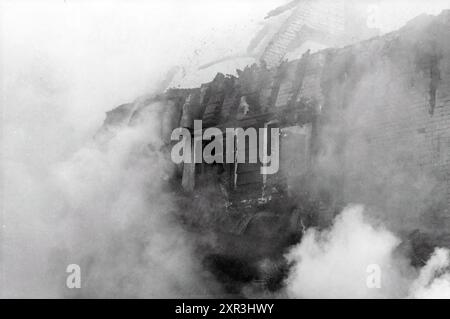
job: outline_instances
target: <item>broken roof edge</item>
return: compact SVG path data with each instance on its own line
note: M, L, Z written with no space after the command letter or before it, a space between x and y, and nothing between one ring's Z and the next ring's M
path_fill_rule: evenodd
M382 39L389 39L397 36L399 32L405 32L421 30L423 31L432 24L441 22L450 25L450 9L447 9L436 15L430 14L422 14L408 21L405 25L398 29L384 34L371 37L371 38L341 47L332 47L323 49L313 53L311 53L311 57L320 56L329 52L341 50L344 52L354 48L360 48L366 45L369 45L375 41ZM266 68L273 71L279 68L282 63L294 64L301 60L301 57L291 60L283 59L280 65L270 68L265 67L263 61L258 61L254 63L246 65L243 69L251 67L255 65L260 68ZM199 88L197 87L168 87L164 92L171 90L178 90ZM209 86L214 80L202 83L200 86ZM219 71L214 78L219 74L224 74ZM235 76L227 73L225 76ZM236 71L244 71L240 69L236 69ZM239 78L239 72L237 72L238 76Z

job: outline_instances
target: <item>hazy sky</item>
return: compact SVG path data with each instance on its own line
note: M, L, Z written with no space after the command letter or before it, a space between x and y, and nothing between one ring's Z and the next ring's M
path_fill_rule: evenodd
M257 7L253 1L177 1L173 0L133 1L3 1L1 11L1 29L0 44L2 60L3 88L6 92L7 104L15 103L14 114L19 111L24 89L41 97L45 96L56 102L61 97L64 104L56 107L65 109L64 115L78 125L80 117L85 120L81 125L98 125L105 111L121 103L127 102L150 90L153 83L160 78L173 65L189 63L194 58L207 60L247 43L254 30L246 31L256 27L256 21L261 20L266 12L275 6L276 1L258 1ZM26 112L34 112L36 105L26 105ZM13 96L21 91L20 96Z
M3 124L30 128L26 123L34 122L37 131L47 123L57 121L76 136L88 136L103 120L104 112L122 103L134 100L138 96L151 91L152 86L171 66L204 63L218 57L243 51L258 28L266 13L287 0L203 0L183 1L179 0L77 1L14 1L0 0L0 49L4 114ZM399 27L411 18L422 12L437 13L443 8L450 7L450 0L438 0L428 1L384 0L376 2L377 22L383 31L389 31Z

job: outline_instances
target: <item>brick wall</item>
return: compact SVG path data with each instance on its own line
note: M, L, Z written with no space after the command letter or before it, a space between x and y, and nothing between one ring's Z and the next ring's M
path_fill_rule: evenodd
M314 96L319 101L321 150L316 159L318 175L325 179L335 177L343 182L337 191L345 202L363 202L373 206L383 214L391 214L397 224L413 223L444 228L449 225L450 181L449 157L450 147L450 96L449 73L450 49L447 39L450 26L448 12L436 18L422 17L412 22L400 31L338 50L327 50L315 55L316 67L306 75L300 96Z

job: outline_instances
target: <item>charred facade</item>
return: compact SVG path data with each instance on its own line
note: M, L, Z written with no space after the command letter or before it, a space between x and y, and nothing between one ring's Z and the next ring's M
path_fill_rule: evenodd
M168 124L164 134L168 151L174 142L170 140L170 132L179 126L193 130L193 120L203 120L203 128L214 127L221 128L276 127L280 128L280 171L273 175L260 175L261 164L179 164L169 182L171 188L181 194L178 205L191 216L180 216L191 227L216 234L214 252L205 257L205 262L212 264L219 277L226 277L226 282L242 282L265 279L264 270L256 276L251 266L268 259L277 271L267 270L271 275L265 283L276 285L276 274L281 274L284 266L279 261L285 248L298 241L304 229L312 226L321 228L329 226L336 214L349 203L363 203L388 220L390 227L401 233L416 228L414 234L404 233L413 246L417 236L433 245L450 246L448 231L450 218L450 46L447 40L450 32L450 12L446 11L436 17L421 15L398 31L341 48L330 48L312 54L306 51L299 60L284 60L275 66L271 63L254 64L238 71L236 76L219 74L211 81L198 88L170 89L163 93L122 106L108 113L104 129L116 125L129 125L154 102L166 103L167 109L161 118ZM222 271L224 262L230 270L232 265L240 271Z

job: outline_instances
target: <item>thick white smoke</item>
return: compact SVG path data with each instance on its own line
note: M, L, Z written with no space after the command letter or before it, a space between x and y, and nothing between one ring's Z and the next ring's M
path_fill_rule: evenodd
M71 158L52 167L44 179L15 181L16 175L6 173L6 183L26 183L36 198L24 198L24 202L34 199L32 208L25 202L15 215L6 215L4 221L8 228L4 233L2 270L2 297L38 296L43 297L73 296L94 297L171 297L204 296L212 293L213 286L203 272L196 258L191 239L172 219L171 213L176 209L173 196L162 188L172 170L171 163L160 150L163 144L160 136L162 119L158 117L161 109L169 106L156 103L147 107L150 111L138 126L119 129L110 140L99 144L93 142L76 152ZM70 264L78 264L81 268L81 290L70 290L65 287L66 267ZM8 191L6 203L7 210L17 209L13 194ZM12 169L13 163L6 162L6 168Z
M412 283L409 296L413 298L436 299L450 299L450 251L447 249L436 249L434 253L425 266L421 269L419 277Z
M239 3L199 1L194 4L175 1L143 1L81 2L48 0L39 2L0 1L0 108L1 151L0 156L1 208L0 297L59 297L63 296L152 297L202 296L211 294L214 286L199 267L190 237L170 219L174 198L161 188L170 169L170 160L161 158L160 146L158 109L166 106L156 105L142 126L120 130L107 144L97 145L90 140L101 125L106 111L151 91L173 65L193 63L192 59L210 60L229 51L229 47L244 47L257 28L252 18L262 17L274 5L267 0L255 10L253 3ZM80 264L82 289L68 290L65 284L67 264Z
M205 296L218 291L214 283L199 265L193 243L194 239L171 220L174 197L161 187L171 168L160 147L158 109L166 106L157 104L150 107L151 112L141 125L119 130L106 144L96 144L90 140L103 121L105 111L151 90L164 73L175 64L196 65L243 51L258 28L257 21L279 4L279 0L255 1L109 1L74 2L68 1L0 1L0 8L0 153L0 208L1 212L0 281L0 297L152 297ZM297 263L289 281L289 294L298 297L310 296L295 280L304 281L304 271L314 265L316 256L328 263L342 247L345 253L353 245L344 233L347 217L329 235L340 237L339 245L313 239L314 230L291 254L290 260ZM361 265L378 262L383 266L398 241L385 231L370 227L354 216L352 225L359 229L360 238L377 243L374 254L367 254L361 241L356 251L364 254L356 261ZM411 297L433 295L448 283L448 276L436 274L434 266L423 269L416 284L410 286ZM66 289L67 264L80 264L82 289ZM349 296L370 296L359 283L350 284L354 274L343 270L345 261L341 258L337 268L346 275ZM440 252L430 263L438 266L449 264ZM310 272L316 284L327 290L318 273ZM337 272L328 278L342 286L344 281ZM335 289L326 296L339 296L339 291ZM305 262L302 266L297 257L304 255ZM320 295L319 289L313 289L314 296ZM365 285L366 280L355 272Z
M450 291L449 251L445 249L438 249L425 266L418 272L408 264L407 258L396 251L401 241L393 234L377 222L368 220L364 213L364 206L348 206L341 214L337 216L332 227L322 231L310 229L306 232L300 244L293 247L286 257L293 265L286 281L286 287L287 295L293 298L443 298L448 298Z
M197 261L189 237L174 221L171 214L176 208L174 204L176 198L162 188L171 173L172 164L160 150L163 145L160 133L163 120L158 117L160 107L167 109L168 105L154 104L147 107L150 109L140 126L122 129L101 149L94 147L85 148L75 154L71 160L58 166L55 172L57 181L68 209L63 222L70 238L66 244L68 263L72 257L86 270L85 278L86 284L83 292L91 296L176 297L199 295L207 295L211 292L201 285L208 281L202 277L200 265Z

